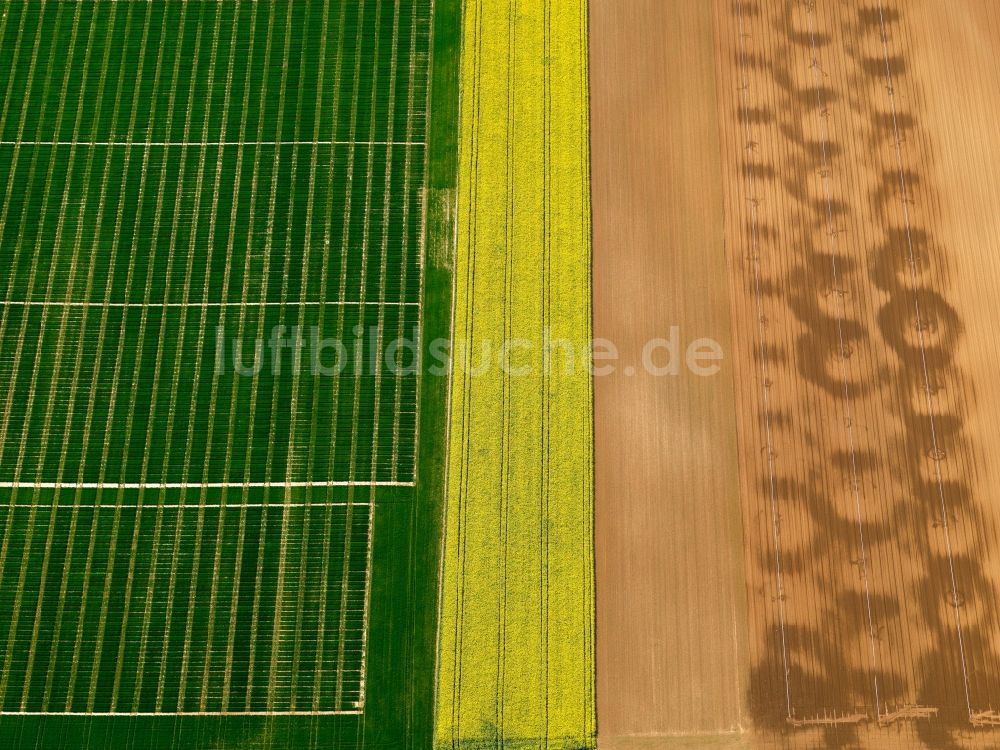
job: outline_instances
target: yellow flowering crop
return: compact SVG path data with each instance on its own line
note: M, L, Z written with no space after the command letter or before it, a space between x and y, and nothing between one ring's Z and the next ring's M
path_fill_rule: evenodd
M457 360L453 368L435 737L439 747L475 746L481 741L561 747L588 747L594 744L592 390L586 352L591 330L587 45L586 0L470 0L464 4L459 195L454 337ZM549 368L544 367L546 341L554 342Z

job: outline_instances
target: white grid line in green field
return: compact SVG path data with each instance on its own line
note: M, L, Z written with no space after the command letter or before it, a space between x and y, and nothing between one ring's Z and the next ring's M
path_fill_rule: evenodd
M420 302L371 300L363 301L344 300L340 301L248 301L210 302L206 301L184 302L118 302L84 301L34 300L0 300L0 306L25 307L56 307L125 308L147 309L166 308L211 308L232 307L236 308L285 307L358 306L419 307Z
M39 342L32 367L32 355L21 356L26 336L19 336L14 382L26 381L29 395L22 403L12 386L0 405L0 427L5 437L9 428L35 419L41 426L43 440L27 443L27 427L20 434L15 470L0 485L5 500L0 509L9 513L0 556L0 577L11 572L18 581L15 619L29 620L31 654L14 683L4 675L0 701L13 700L0 708L0 715L160 717L179 716L314 716L360 714L364 703L375 487L413 488L415 481L401 481L411 472L399 468L401 449L396 443L415 429L406 420L411 418L409 381L397 380L389 392L374 394L373 438L353 430L331 430L329 443L308 444L308 438L320 432L324 415L338 415L341 403L356 425L367 421L367 383L347 377L336 379L332 410L324 390L296 382L292 385L291 409L278 399L286 395L267 382L260 388L259 405L256 379L249 397L249 420L244 411L231 408L217 425L233 434L247 434L269 419L290 419L287 453L278 447L287 438L266 428L260 432L268 442L266 458L250 452L258 433L253 432L241 457L236 444L191 439L200 430L216 428L215 403L226 405L230 381L211 386L211 409L202 410L201 393L184 387L187 360L169 358L175 338L184 343L186 331L204 330L214 319L196 308L224 308L220 316L240 319L240 331L260 307L296 310L301 321L310 321L316 308L321 322L337 317L338 331L377 314L378 340L404 329L410 320L410 307L420 311L420 302L404 301L414 296L407 262L422 272L423 258L405 255L416 245L423 251L422 239L407 232L416 214L423 223L424 198L413 205L408 197L401 207L390 201L398 167L404 165L406 191L411 189L411 164L426 163L426 141L411 138L422 114L414 112L414 80L425 64L417 54L418 12L411 14L409 56L399 42L400 17L394 19L391 41L382 21L393 13L391 0L376 10L373 29L367 10L360 14L356 28L344 23L344 9L340 14L340 42L336 45L337 87L323 86L321 63L315 111L328 112L332 91L334 123L341 108L351 115L351 131L342 131L317 117L314 133L299 127L307 101L293 99L316 70L301 68L297 85L291 75L297 46L298 21L292 22L293 6L276 5L268 14L250 2L236 21L249 17L253 54L266 53L264 68L275 72L251 86L257 68L246 67L240 128L224 114L219 130L213 119L218 103L207 99L203 118L197 115L195 89L176 84L181 64L215 82L217 65L225 65L224 107L240 98L231 84L239 82L232 72L245 28L234 21L228 48L221 35L229 28L218 19L203 25L184 23L196 13L194 0L189 0L192 11L180 11L180 23L173 16L129 15L123 28L138 38L134 24L142 24L142 50L154 21L163 37L175 31L182 38L173 49L140 56L137 79L143 80L143 65L153 71L152 90L169 92L169 98L151 99L148 109L139 107L139 90L121 86L126 69L130 75L138 68L123 66L118 75L113 109L100 111L110 117L110 128L87 126L90 132L82 134L80 108L70 129L72 110L63 115L63 105L79 101L105 103L105 75L109 86L115 85L107 60L117 47L94 43L96 24L78 8L58 17L60 31L66 32L72 15L72 37L67 58L88 68L103 50L99 76L83 76L84 85L67 97L66 75L81 68L79 64L67 65L61 76L54 47L46 56L38 53L41 31L37 34L25 90L45 87L41 99L56 101L49 88L62 92L53 128L42 125L32 134L24 123L40 119L23 106L18 129L7 131L0 144L11 157L7 195L24 184L43 187L42 223L47 209L59 213L51 264L38 249L51 240L41 229L33 241L14 246L12 262L25 273L10 277L6 294L0 293L0 342L7 328L34 326L54 340L55 362L51 364L39 354L47 349ZM341 230L304 235L304 273L311 269L309 257L322 255L323 274L340 275L342 289L350 278L351 288L334 301L296 298L317 296L298 279L298 235L284 226L289 217L295 218L309 186L306 227L312 227L314 207L318 224L340 210L340 202L312 189L323 173L340 179L340 157L349 160L343 211L344 259L331 239ZM42 577L72 591L82 571L84 601L93 601L85 618L82 606L77 623L72 608L59 606L55 620L66 620L65 656L40 649L37 663L33 659L56 590L20 604L22 593L30 591L38 572L26 564L30 545L21 553L7 549L28 513L32 515L25 535L38 550ZM91 442L78 440L67 426L73 423L88 425L84 436L100 435L102 424L111 427L116 405L128 418L123 440L102 446L98 473L87 473L73 462L89 459L77 447ZM124 289L102 279L103 265L92 264L87 252L111 247L111 261L146 234L154 240L134 256L144 261L128 263ZM184 602L202 604L199 570L211 571L210 635L217 609L221 638L192 639L192 621L201 629L200 610L183 611ZM339 467L338 444L350 449L349 481L261 481L276 475L301 478L315 475L307 469L324 462ZM278 118L277 132L246 116L247 104L259 96L263 113L265 99L277 97L278 111L285 113L285 100L295 105L293 119ZM192 263L215 274L211 251L226 249L222 294L213 289L214 302L203 298L200 275L192 274ZM174 646L159 641L158 632L183 632L184 656L176 673L163 671ZM375 34L374 57L381 60L380 49L395 50L385 60L389 67L375 66L369 75L359 63L369 33ZM373 92L370 105L358 95L359 83L366 87L373 76L372 92L381 91L389 80L388 133L382 126L383 113ZM216 242L215 223L221 204L229 201L229 192L219 186L233 177L232 210L218 219L231 225L226 242ZM127 570L124 623L134 630L141 625L141 637L117 631L120 599L118 572ZM248 221L248 255L242 278L231 260L233 247L243 248L244 238L233 228ZM290 617L298 624L305 616L319 634L329 631L328 644L313 645L315 632L294 630L290 636L281 632ZM354 56L354 98L340 91L341 57ZM308 498L332 493L288 492L294 488L334 488L370 488L343 493L348 502ZM146 446L141 470L128 465L116 452L123 441L122 455L133 443ZM243 591L254 591L254 629L247 635L241 608ZM18 221L31 221L28 207L6 201L0 214L0 231L7 226L8 214L19 210ZM1 636L8 661L21 642L16 626ZM99 201L68 198L81 182L88 190L100 183ZM361 253L360 300L354 301L355 268L346 251ZM400 142L392 139L399 127L393 113L406 102L406 136ZM280 544L277 572L265 567L265 554L276 539ZM325 45L338 35L328 32L329 7L324 5L321 62L326 60ZM183 313L178 335L173 322L153 311L179 307ZM313 683L313 690L299 690L295 671L306 658L316 669L302 673L303 684ZM248 575L257 579L255 586L235 585L245 553ZM232 386L232 403L246 404L245 379ZM148 115L148 126L167 117L166 133L137 125L137 118ZM52 464L36 478L29 464L36 454ZM152 447L165 447L162 472L150 463ZM258 277L281 282L280 297L273 284L258 292L252 285ZM263 467L262 475L244 477L243 464L229 466L243 457L245 465ZM243 647L247 639L251 649L249 670L239 650L234 661L233 644ZM225 525L220 521L226 510L241 514L238 527ZM318 604L311 601L313 587L325 592L328 581L333 593ZM355 30L355 50L343 49L344 28ZM128 315L119 323L115 308L141 309L142 319ZM170 496L166 490L201 490L199 498ZM0 123L4 123L15 77L10 75ZM241 180L252 185L246 216L244 194L238 188ZM408 68L410 82L404 93L395 89ZM277 601L271 605L261 593L270 591L277 586ZM291 189L283 188L284 172L291 162ZM103 683L107 664L115 672L113 685ZM165 281L167 292L150 294L151 285ZM353 196L364 202L363 216L359 223ZM327 510L312 515L289 511L314 507ZM225 685L211 683L225 664ZM295 181L296 170L311 172L309 181ZM365 241L347 242L362 225ZM150 379L146 359L155 352L155 368ZM194 384L200 384L201 360L196 358ZM62 568L62 577L47 575L49 565ZM45 679L44 692L35 678L34 664ZM69 384L66 389L44 388L49 381ZM388 475L379 459L392 453ZM35 57L46 76L36 82ZM259 312L258 331L272 319ZM396 269L396 244L402 242L400 267ZM208 477L234 478L238 481L196 481ZM402 240L397 235L398 211L402 211ZM208 247L207 256L183 251ZM192 569L183 573L176 564L179 558ZM251 244L260 236L266 241L262 250ZM197 235L208 221L208 240ZM274 493L249 493L258 488L274 488ZM142 168L137 174L129 171L130 160ZM216 511L203 523L201 512L210 509ZM36 289L36 277L44 287L44 300ZM67 496L49 495L45 491L67 490ZM303 556L310 549L323 550L320 556ZM309 583L314 575L323 579L318 588ZM354 134L375 136L364 141L353 140ZM105 214L115 226L103 231ZM351 140L319 140L345 134ZM192 338L201 347L208 338L203 335ZM139 491L139 503L123 492ZM95 347L80 347L77 340L97 343ZM121 127L123 115L130 115L128 129ZM264 514L242 513L245 509L264 509ZM155 411L162 403L165 426ZM341 510L346 510L346 528L341 529ZM103 403L108 405L107 420L100 416ZM84 326L77 332L77 307ZM423 184L422 173L412 172L413 179ZM161 282L160 273L164 260L168 272ZM232 296L224 293L231 282L236 288ZM374 378L376 392L381 386L380 372ZM151 392L132 387L137 383L151 387ZM272 246L293 251L272 254ZM69 261L65 274L56 262ZM108 0L109 5L126 4L126 0ZM391 411L379 407L390 402L396 406ZM200 43L212 33L211 46ZM113 30L116 10L109 9ZM233 490L215 495L209 489ZM138 667L131 661L138 648ZM243 174L243 163L254 166ZM100 659L106 644L108 659ZM111 491L100 501L102 489ZM59 289L65 277L69 287ZM351 73L342 76L350 85ZM43 308L31 312L17 308ZM17 171L18 158L25 164ZM8 441L0 438L0 450ZM153 590L165 589L165 597ZM51 710L63 704L67 710Z
M52 711L48 712L32 711L0 711L0 716L13 716L36 717L52 716L87 717L160 718L194 716L241 717L315 716L359 715L363 711L359 709L353 709L318 711L223 711L157 712L70 712Z
M365 507L371 504L363 501L349 503L341 501L321 501L288 503L277 501L269 503L253 502L249 503L236 501L224 505L220 503L205 503L193 502L185 504L172 503L166 504L151 503L147 504L122 504L118 503L90 504L78 503L54 506L50 503L45 503L38 506L48 509L55 508L60 511L66 510L73 511L82 509L87 510L135 510L139 509L152 510L227 510L238 511L244 509L291 508L321 508L344 507L351 505L355 507Z
M300 140L266 141L96 141L29 141L1 140L0 146L100 147L144 148L149 147L180 147L184 148L199 147L256 147L279 146L349 146L372 147L376 146L399 147L424 147L427 143L420 141L353 141L331 140L304 141Z
M98 482L90 483L55 482L36 482L26 480L0 482L0 489L36 489L71 490L75 489L98 490L172 490L195 489L213 489L312 488L343 487L414 487L414 482L404 482L384 481L380 482L350 481L232 482L199 483L195 482L160 483L149 483L145 482L125 483Z

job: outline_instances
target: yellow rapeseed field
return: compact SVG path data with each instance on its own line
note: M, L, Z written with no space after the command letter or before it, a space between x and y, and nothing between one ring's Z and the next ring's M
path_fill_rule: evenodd
M576 748L594 745L592 395L588 348L591 332L590 233L586 0L471 0L464 5L460 162L454 326L455 355L450 406L450 439L439 645L436 740L439 747L475 746L480 743Z

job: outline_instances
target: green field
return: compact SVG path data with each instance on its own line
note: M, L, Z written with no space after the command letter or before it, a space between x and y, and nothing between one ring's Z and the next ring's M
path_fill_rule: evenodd
M0 747L373 747L430 744L446 378L423 377L415 366L388 369L381 355L390 341L420 342L447 335L451 285L445 225L454 196L458 0L34 0L0 3L0 363Z

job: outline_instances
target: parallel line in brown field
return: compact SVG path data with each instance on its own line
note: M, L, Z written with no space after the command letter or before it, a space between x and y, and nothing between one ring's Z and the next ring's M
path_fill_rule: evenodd
M967 726L975 708L969 696L967 617L976 619L976 659L984 681L996 664L995 650L988 646L993 625L978 612L997 596L977 563L991 527L969 495L977 448L960 423L974 396L968 378L941 337L949 329L956 292L947 273L956 256L933 257L940 199L932 177L934 152L922 122L923 92L905 72L913 54L906 20L896 5L792 1L773 5L754 2L718 3L720 97L734 123L723 123L726 165L740 175L741 195L728 185L727 233L736 238L732 283L737 355L749 357L737 373L758 372L762 384L738 377L748 562L754 672L750 705L757 723L777 727L778 704L797 723L929 721L935 728ZM761 543L770 537L769 566L762 568ZM777 531L766 530L760 514L778 518ZM916 155L903 160L908 145Z
M593 0L591 6L594 232L595 336L612 341L619 355L613 371L595 377L598 641L598 723L603 747L628 748L643 738L722 733L737 739L748 721L744 703L748 672L746 614L731 331L723 209L722 170L715 69L713 5L689 0ZM699 339L711 339L723 353L719 371L706 376L685 365L685 351ZM643 358L649 344L666 339L676 332L675 372L656 374ZM662 366L667 356L660 350L653 359Z
M767 458L767 474L768 496L776 580L778 594L777 603L786 711L788 717L792 716L792 703L790 685L788 679L788 660L783 591L783 581L779 535L779 515L777 507L772 416L767 384L770 380L768 359L766 351L763 305L761 289L760 230L754 173L751 165L748 161L744 169L746 190L745 199L750 207L750 263L752 268L754 305L757 323L756 329L761 389L760 394L762 404L765 438L764 451ZM740 83L739 94L744 107L752 107L751 90L747 76L745 38L747 32L744 20L744 6L740 3L736 5L738 21L738 66ZM754 142L748 117L740 117L747 150Z
M594 169L596 333L641 337L657 314L689 326L706 324L704 297L715 289L684 264L690 252L707 277L715 267L712 217L723 223L739 459L729 464L715 413L678 387L636 388L639 378L597 380L598 667L601 743L613 747L669 746L693 740L765 748L984 748L997 746L997 734L981 727L1000 722L1000 464L1000 342L996 299L1000 298L1000 181L989 166L1000 161L995 90L999 90L1000 8L991 0L715 0L713 38L694 22L701 8L692 3L625 1L606 6L594 0ZM717 671L709 673L701 652L730 653L712 618L702 619L703 642L691 644L689 626L695 611L711 611L723 549L708 566L684 544L712 532L697 521L706 486L738 472L743 528L749 678L732 680L748 713L734 730L709 729L705 710L728 710ZM707 433L721 446L711 465L700 464L700 442ZM713 42L715 79L705 81L701 68L706 40ZM701 573L702 599L693 604L688 591L692 570ZM721 130L716 144L702 132L706 117ZM722 183L724 208L716 212L714 188ZM714 90L715 103L690 92Z
M903 213L911 280L915 289L918 285L912 223L910 212L909 188L905 175L902 148L903 143L894 91L895 83L890 64L887 28L884 3L880 1L878 6L879 24L885 68L885 80L886 92L891 104L892 128L900 185L899 203ZM940 462L935 461L935 476L941 509L941 520L947 551L952 596L957 601L958 593L951 537L948 502L946 496ZM928 425L931 433L932 449L936 457L941 452L938 436L933 393L927 359L927 350L924 330L918 327L918 335L922 372L928 410ZM966 706L971 719L972 712L967 665L962 627L961 611L956 605L954 612L960 655ZM918 296L914 293L913 300L918 325L924 317Z

